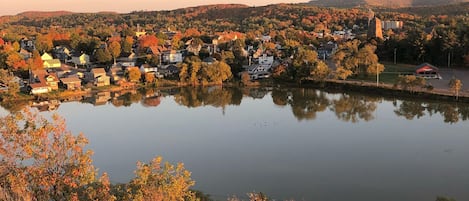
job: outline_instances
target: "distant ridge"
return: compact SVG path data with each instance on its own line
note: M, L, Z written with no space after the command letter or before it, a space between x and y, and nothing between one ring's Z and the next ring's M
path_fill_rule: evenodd
M66 11L28 11L20 13L17 15L19 16L31 18L41 18L54 17L58 16L69 15L74 14L74 12Z
M173 11L184 10L199 10L203 11L215 9L231 9L242 8L246 8L250 7L248 5L240 4L212 4L210 5L203 5L191 7L176 9Z
M407 7L430 6L434 6L445 5L456 4L465 2L469 2L469 0L314 0L309 2L310 5L322 6L331 7L348 7L367 6L390 7L396 8L403 7Z

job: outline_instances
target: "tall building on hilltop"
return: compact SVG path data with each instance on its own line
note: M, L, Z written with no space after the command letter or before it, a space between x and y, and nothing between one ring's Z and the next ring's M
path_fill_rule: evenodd
M382 23L380 19L375 16L369 21L369 23L367 35L368 38L378 38L383 39L382 27Z
M394 29L402 29L403 25L403 21L393 21L387 20L382 22L382 26L383 30Z

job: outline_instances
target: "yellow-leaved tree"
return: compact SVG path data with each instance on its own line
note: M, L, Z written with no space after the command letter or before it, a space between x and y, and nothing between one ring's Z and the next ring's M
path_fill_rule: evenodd
M140 162L137 163L137 169L135 172L136 176L126 187L126 195L122 198L118 198L123 200L142 201L168 201L185 200L187 201L196 200L194 192L190 191L190 189L195 183L191 178L191 173L185 169L183 164L179 162L176 166L163 161L162 157L156 157L148 164Z

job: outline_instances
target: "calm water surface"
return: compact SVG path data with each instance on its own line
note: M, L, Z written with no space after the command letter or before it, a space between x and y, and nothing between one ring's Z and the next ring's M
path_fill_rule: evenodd
M333 94L311 89L258 89L184 88L175 90L128 94L108 100L108 93L98 98L91 97L82 102L61 103L56 112L65 117L69 129L74 133L83 132L90 140L89 148L94 149L94 164L101 172L106 171L114 182L128 182L132 177L138 160L147 162L158 154L171 162L183 162L197 183L194 188L209 194L222 201L232 194L244 199L247 192L262 192L277 200L291 199L300 200L358 200L362 201L391 200L407 201L434 200L438 195L452 197L458 200L469 200L469 125L466 120L469 116L469 106L462 105L388 99L349 94Z

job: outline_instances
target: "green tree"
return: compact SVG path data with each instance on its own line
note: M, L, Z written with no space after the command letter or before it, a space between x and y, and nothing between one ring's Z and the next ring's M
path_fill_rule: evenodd
M100 63L107 63L111 61L112 60L112 56L110 52L106 49L103 49L102 48L98 49L95 53L95 56L96 60Z
M408 61L413 61L422 62L425 60L425 56L427 53L426 47L428 42L427 41L426 34L422 29L418 28L415 28L408 31L408 35L406 39L405 40L405 44L408 48L402 50L407 54L404 54L407 58Z

